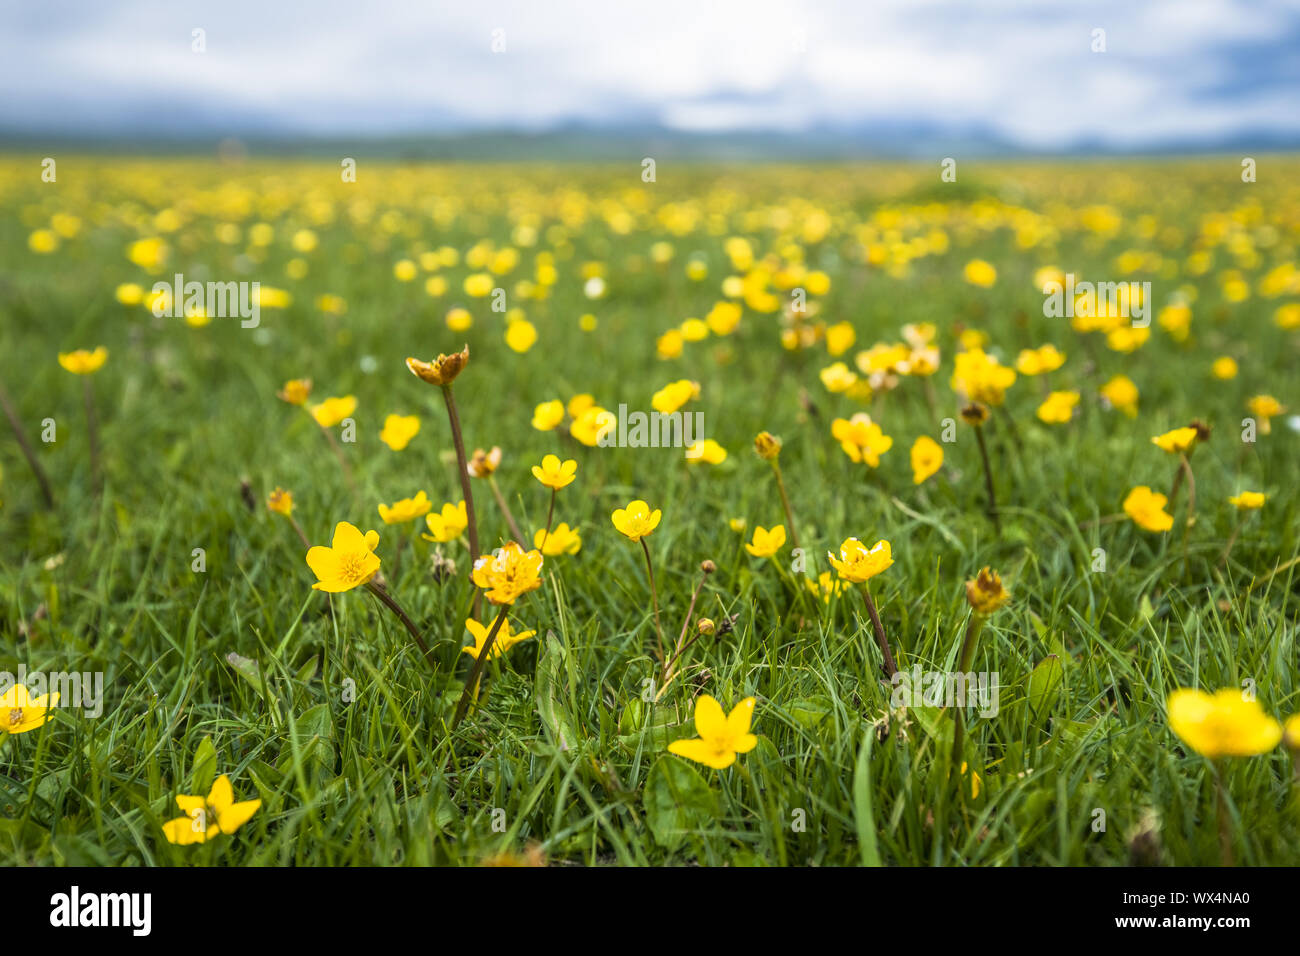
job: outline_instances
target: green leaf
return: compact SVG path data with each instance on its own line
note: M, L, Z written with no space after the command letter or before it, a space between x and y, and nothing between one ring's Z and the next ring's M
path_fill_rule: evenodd
M1030 676L1028 690L1028 702L1034 717L1041 721L1050 715L1059 697L1063 679L1063 666L1060 658L1056 655L1050 655L1036 665Z
M877 844L871 793L870 768L870 757L875 735L875 727L869 725L866 730L865 738L858 754L855 770L853 784L854 813L862 865L869 867L881 867Z
M830 699L824 695L810 698L795 700L788 705L791 716L803 726L809 728L815 727L833 711L833 705Z
M553 632L547 631L545 646L536 666L534 690L538 713L551 743L561 750L569 750L578 740L578 736L573 730L559 698L567 667L567 652L564 646L555 636Z
M210 736L205 736L201 741L196 750L191 769L190 795L205 796L209 793L216 775L217 757L215 747Z
M647 822L657 843L670 850L675 848L691 833L704 829L716 819L718 810L716 797L702 776L686 760L670 755L664 755L651 767L644 790L644 804Z

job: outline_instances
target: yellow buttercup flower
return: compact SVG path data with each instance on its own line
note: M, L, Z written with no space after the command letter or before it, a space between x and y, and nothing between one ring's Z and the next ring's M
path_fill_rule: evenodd
M984 288L989 288L995 284L997 276L996 268L985 260L975 259L967 263L963 271L964 278L969 283Z
M1211 695L1197 689L1180 689L1173 692L1166 701L1170 729L1195 752L1210 759L1232 756L1255 756L1272 750L1282 738L1282 725L1265 712L1257 700L1246 698L1242 690L1234 688L1224 688Z
M616 509L610 517L617 530L633 541L638 541L652 533L661 521L661 509L651 510L644 500L634 500L624 509Z
M580 536L576 528L571 529L567 523L560 522L547 534L545 529L538 529L533 538L534 547L540 549L544 556L550 557L576 554L581 548L582 544Z
M1152 437L1151 441L1164 451L1174 454L1186 453L1192 448L1198 436L1198 430L1194 427L1189 426L1174 429L1161 435Z
M513 646L534 636L536 631L531 630L512 633L509 620L504 620L494 640L492 648L487 656L488 660L501 657ZM472 619L466 619L465 624L474 641L474 645L462 647L460 652L471 655L475 660L480 656L490 630L490 625L485 625Z
M728 715L724 716L721 706L711 695L703 694L696 699L694 716L697 738L673 741L668 745L669 752L716 769L724 769L734 763L738 754L749 752L757 746L757 737L750 732L752 716L756 701L753 697L744 698Z
M1271 419L1281 414L1286 409L1276 399L1270 395L1263 394L1252 397L1248 402L1248 407L1252 415L1259 419L1259 431L1264 434L1269 434L1271 430Z
M260 799L235 803L232 785L225 774L216 778L207 797L182 795L176 797L177 806L186 815L166 822L163 826L164 835L169 842L176 845L200 844L217 835L234 833L255 814L262 804Z
M0 733L17 734L28 732L41 726L54 718L50 711L57 703L61 694L55 692L46 694L33 698L24 684L13 684L0 697Z
M439 512L426 514L425 521L430 533L421 535L424 539L439 543L445 543L457 539L468 527L468 519L465 501L461 500L458 504L445 503Z
M467 463L467 472L471 477L480 478L486 478L493 474L499 466L502 458L502 450L495 445L491 450L486 452L482 449L475 449Z
M389 414L386 418L379 437L392 451L400 451L405 449L412 439L420 430L420 419L413 415L406 416L395 414Z
M106 362L108 355L107 349L101 345L92 350L80 349L66 353L58 352L58 361L61 367L74 374L83 375L93 374L101 368Z
M1123 510L1139 527L1152 532L1162 532L1171 530L1174 518L1163 510L1167 500L1167 495L1153 492L1148 486L1137 486L1129 492L1123 503Z
M703 463L714 465L722 463L727 457L727 451L715 439L706 439L691 444L686 450L686 459L688 464L696 464Z
M842 580L852 583L863 583L893 565L890 542L882 539L869 549L857 538L851 536L841 544L839 560L832 552L828 552L828 559Z
M751 556L763 558L772 557L783 547L786 541L786 530L784 525L777 525L768 530L760 526L756 526L753 533L751 542L745 544L745 548Z
M990 616L1010 599L1010 595L1003 585L999 574L986 566L980 570L975 579L967 581L965 587L968 602L976 613L985 617Z
M845 454L856 463L865 462L873 468L879 465L880 455L892 448L893 440L890 436L884 434L880 426L874 423L866 413L861 412L848 419L836 418L832 424L832 436L838 441Z
M914 484L919 485L937 472L943 464L944 458L944 453L941 445L929 437L922 435L915 440L910 453L910 461L913 472Z
M655 393L652 398L652 406L654 410L664 414L670 414L677 411L690 401L699 397L700 391L699 384L688 380L682 379L669 384Z
M534 465L531 470L535 478L543 485L557 491L565 487L574 481L576 476L577 462L571 459L562 462L557 455L549 454L544 457L540 466Z
M430 512L432 505L425 492L421 490L415 496L398 500L391 505L379 504L378 509L380 516L384 523L389 525L409 522Z
M520 596L541 587L542 554L537 550L524 551L518 543L510 541L490 555L482 555L475 561L472 574L473 583L484 591L488 601L497 605L512 605Z
M782 448L782 441L768 432L762 431L755 437L754 448L757 455L764 460L774 460L778 458Z
M268 495L267 506L270 511L281 514L287 517L291 515L294 505L292 493L278 486Z
M308 409L319 426L327 428L337 425L354 413L357 406L357 399L353 396L349 395L341 397L331 397L316 405L312 406Z
M1211 372L1214 378L1221 380L1230 380L1236 377L1239 370L1238 363L1231 357L1225 355L1215 359L1211 366Z
M1014 369L1001 365L995 357L989 355L978 347L956 353L954 370L950 383L951 387L971 401L997 406L1003 403L1006 390L1015 382L1017 375Z
M332 593L345 592L368 582L380 568L380 559L374 552L379 542L378 532L371 530L364 534L349 522L338 522L330 547L314 546L306 553L306 562L318 579L312 588Z
M1061 424L1070 422L1080 398L1079 393L1074 391L1053 391L1039 407L1036 413L1038 418L1046 424Z
M550 431L559 426L565 417L565 408L564 403L557 399L538 404L535 408L532 420L532 427L540 431Z
M526 352L536 343L538 336L536 328L533 324L525 319L518 319L509 323L505 332L505 341L508 347L513 351L521 354Z
M612 413L600 406L592 405L573 415L573 421L570 426L570 433L574 438L587 447L595 447L599 444L601 437L617 424L617 419Z
M441 386L450 385L463 370L469 361L469 348L466 344L461 352L448 355L442 354L430 363L410 357L406 359L407 369L427 383Z
M1029 376L1034 376L1056 370L1064 364L1065 356L1051 344L1046 344L1036 349L1026 349L1021 351L1017 357L1016 368L1022 374Z
M310 396L312 389L312 379L294 379L286 382L283 388L277 392L277 397L290 404L300 406L304 405Z
M1100 394L1110 406L1122 412L1130 418L1136 418L1138 411L1139 390L1128 376L1118 375L1113 377L1105 383L1100 390Z
M844 582L834 576L829 572L821 572L816 581L805 577L805 586L817 597L821 598L824 603L829 604L832 597L838 596L842 591Z
M1266 500L1266 495L1262 493L1249 491L1244 491L1239 494L1228 498L1228 502L1239 510L1255 510L1261 508Z

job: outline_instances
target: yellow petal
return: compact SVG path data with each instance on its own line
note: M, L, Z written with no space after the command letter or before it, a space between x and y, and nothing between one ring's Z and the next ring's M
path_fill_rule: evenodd
M260 807L261 803L260 799L236 803L219 812L217 822L222 832L230 835L251 818Z
M748 734L751 724L753 711L755 706L755 698L749 697L743 700L734 707L728 716L726 721L727 731L734 736L739 736Z
M720 753L709 743L701 739L686 739L672 742L669 746L669 752L677 755L706 765L716 769L723 769L735 762L735 754L731 751Z
M703 738L709 739L723 735L727 730L727 723L720 705L713 697L703 693L696 701L694 717L697 733Z
M216 778L206 800L214 812L221 814L230 807L233 802L233 791L228 777L224 774Z

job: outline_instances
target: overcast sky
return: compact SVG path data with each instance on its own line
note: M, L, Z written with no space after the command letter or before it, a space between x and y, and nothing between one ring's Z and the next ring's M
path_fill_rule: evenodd
M676 129L717 131L906 124L948 129L980 128L1021 146L1048 149L1087 139L1127 149L1186 139L1210 142L1253 133L1300 137L1300 0L1125 0L1093 2L982 0L535 0L531 2L354 0L184 2L180 0L0 0L0 129L100 133L139 129L172 135L266 132L335 135L443 132L482 128L544 129L574 121L596 124L662 124ZM193 52L192 30L204 29L206 52ZM1105 53L1093 53L1093 30L1104 29Z

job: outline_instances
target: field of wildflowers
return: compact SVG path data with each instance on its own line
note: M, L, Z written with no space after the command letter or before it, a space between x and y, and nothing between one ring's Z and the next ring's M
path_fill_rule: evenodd
M965 164L959 184L929 164L712 167L569 166L360 164L351 178L337 163L64 157L44 180L40 156L0 159L0 304L6 441L0 447L0 670L0 859L9 864L157 865L232 864L1214 865L1300 863L1297 475L1300 387L1300 160L1265 156L1254 182L1230 159Z

